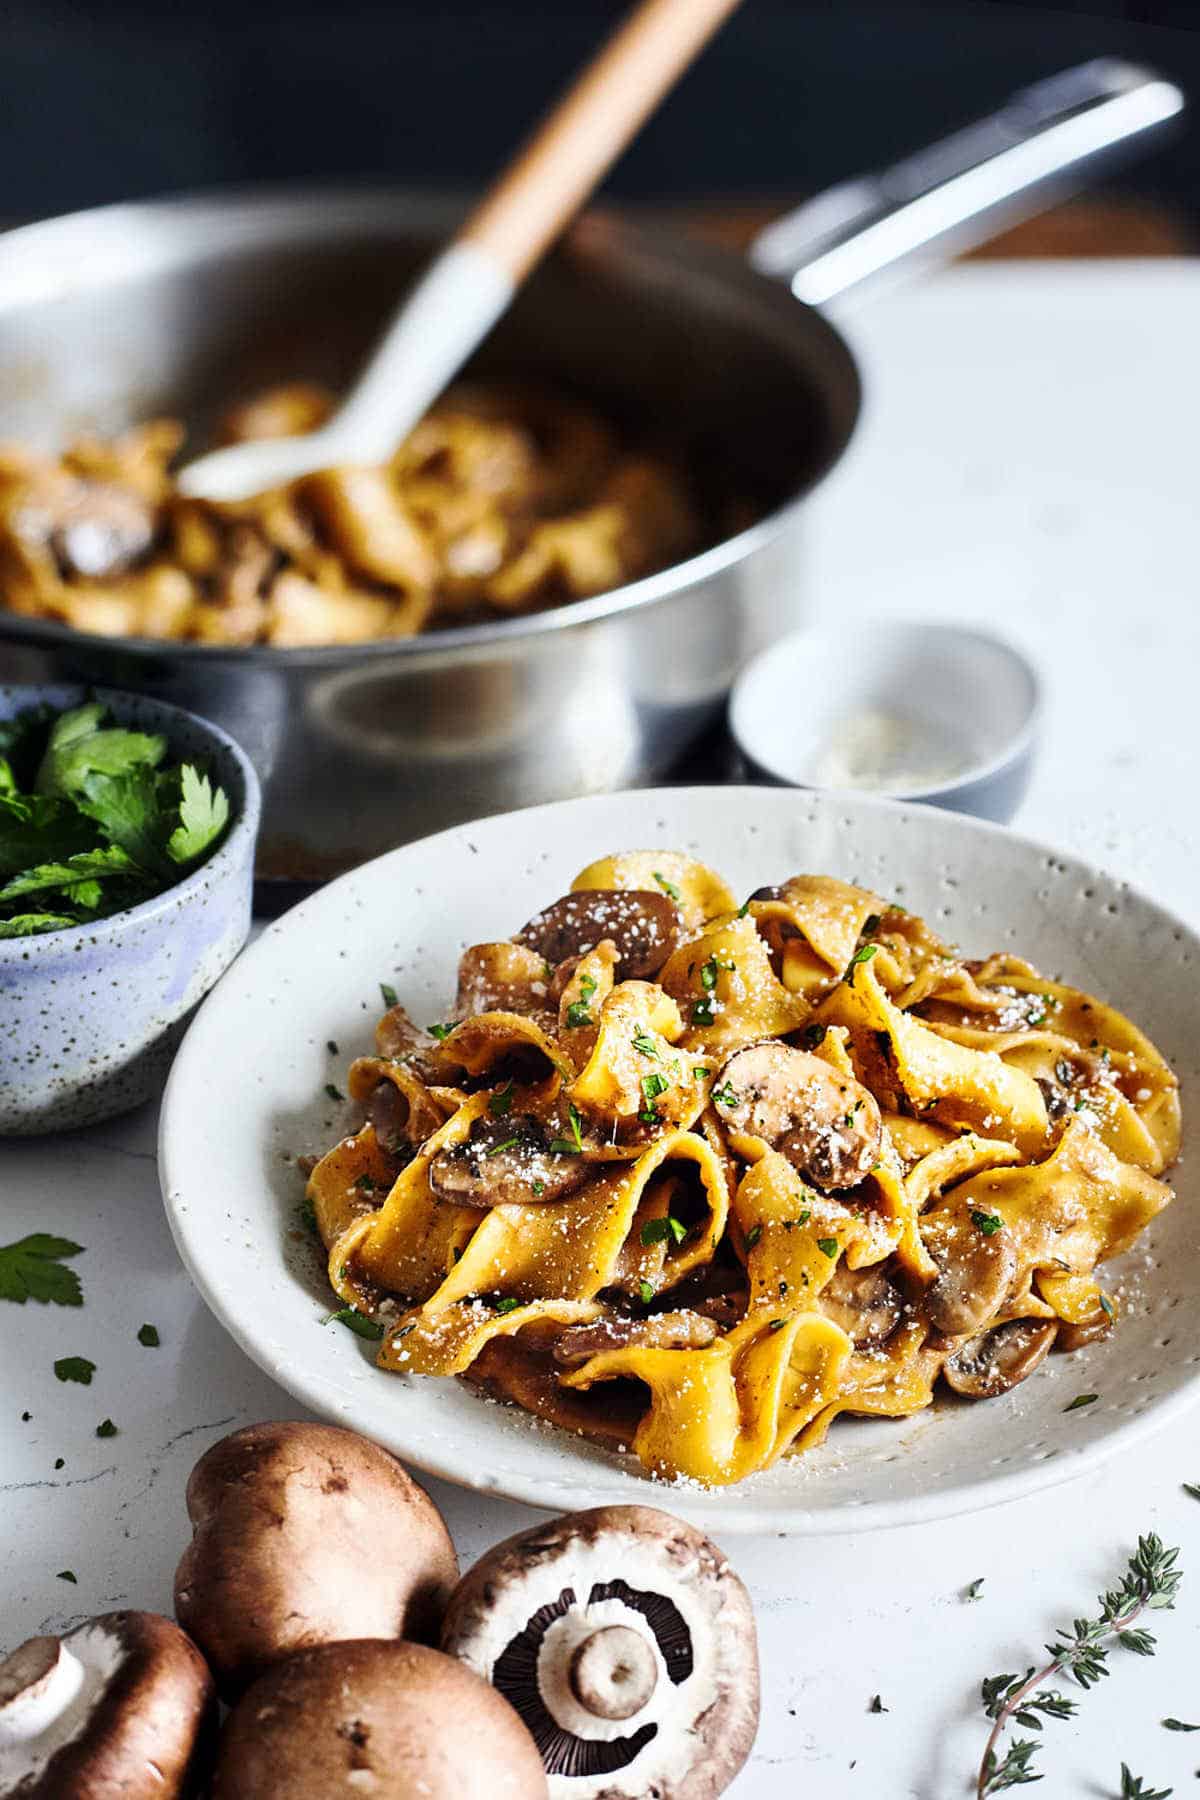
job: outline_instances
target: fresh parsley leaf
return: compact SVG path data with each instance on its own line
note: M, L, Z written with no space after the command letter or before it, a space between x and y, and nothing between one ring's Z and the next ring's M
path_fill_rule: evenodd
M664 877L657 869L653 874L653 878L663 891L675 902L679 902L681 898L681 892L678 886Z
M335 1084L326 1082L324 1090L327 1096L331 1101L338 1102L342 1102L345 1097Z
M65 802L43 796L6 793L0 796L0 879L7 880L34 865L47 862L62 862L97 845L98 834L94 824Z
M696 1026L706 1027L712 1025L714 1021L713 1001L706 997L695 1001L691 1008L691 1023Z
M157 1328L152 1324L144 1323L137 1332L137 1341L144 1347L160 1347L160 1337Z
M639 1297L644 1305L649 1306L655 1298L655 1290L652 1284L644 1279L639 1282Z
M90 1384L97 1365L89 1359L79 1356L70 1356L55 1361L53 1366L56 1378L61 1382L74 1382L85 1386Z
M484 1153L484 1160L489 1159L497 1156L519 1144L520 1140L519 1136L513 1135L490 1147Z
M445 1040L454 1030L454 1025L450 1023L436 1023L426 1026L428 1033L440 1042Z
M522 1305L522 1301L516 1296L508 1296L495 1301L494 1310L499 1314L507 1314L516 1310Z
M77 1586L77 1576L71 1569L64 1569L56 1572L56 1578Z
M873 1714L881 1714L889 1711L890 1709L883 1705L880 1694L876 1694L872 1698L867 1711Z
M1200 1724L1188 1723L1172 1717L1166 1717L1161 1722L1164 1728L1174 1732L1192 1733L1200 1730Z
M333 1322L341 1324L362 1338L370 1340L381 1340L386 1330L382 1323L363 1314L352 1306L347 1306L330 1314L323 1322L327 1324Z
M384 1006L390 1010L398 1005L398 996L395 987L386 982L380 982L380 991Z
M732 1108L738 1104L739 1096L727 1079L722 1086L714 1086L711 1091L711 1098L716 1102L728 1108Z
M1099 1395L1094 1392L1077 1396L1066 1406L1062 1410L1067 1413L1090 1405L1099 1399Z
M0 919L0 939L12 939L75 926L79 921L73 916L43 912L19 914L8 919Z
M833 1259L839 1254L839 1245L837 1237L817 1238L817 1246L827 1258Z
M763 1230L763 1226L760 1221L752 1226L746 1234L745 1241L746 1249L753 1249L761 1239Z
M166 738L102 724L108 710L102 703L92 702L59 716L52 727L34 785L37 792L52 796L73 795L92 775L121 776L136 768L152 769L161 762L167 750Z
M151 872L164 884L174 881L178 870L167 857L159 839L159 789L152 769L141 766L123 774L93 773L86 776L80 789L73 796L78 809L96 823L110 843L122 848L134 863Z
M647 1220L642 1226L640 1234L642 1245L647 1247L660 1242L667 1242L672 1239L677 1244L681 1243L687 1235L687 1226L672 1214Z
M984 1584L986 1578L976 1578L967 1585L963 1592L963 1597L969 1601L977 1600L981 1595Z
M0 1246L0 1298L23 1303L30 1298L40 1302L77 1307L83 1304L81 1285L75 1272L63 1266L63 1260L81 1253L83 1247L66 1239L42 1233L35 1233L6 1246Z
M110 1418L106 1418L97 1426L95 1435L99 1438L106 1439L118 1435L118 1428Z
M514 1082L510 1079L504 1087L496 1090L489 1098L488 1107L489 1113L496 1118L507 1116L511 1110L515 1092Z
M972 1222L984 1235L989 1237L1000 1231L1004 1225L1004 1219L998 1214L976 1211L972 1211L970 1215Z
M6 903L29 894L64 889L75 901L80 899L79 889L113 875L138 874L125 851L118 846L109 846L74 854L63 862L53 861L34 865L8 880L0 890L0 903Z
M1182 1486L1184 1492L1194 1499L1200 1501L1200 1484L1183 1483Z
M633 1045L642 1055L655 1060L661 1060L655 1041L645 1030L640 1029L634 1032L632 1039Z
M873 944L866 944L858 948L850 959L844 978L847 985L853 985L856 968L872 959L876 954L877 946Z
M566 1025L570 1028L576 1029L588 1026L592 1023L591 1011L586 1000L578 999L569 1004L566 1010L565 1019Z

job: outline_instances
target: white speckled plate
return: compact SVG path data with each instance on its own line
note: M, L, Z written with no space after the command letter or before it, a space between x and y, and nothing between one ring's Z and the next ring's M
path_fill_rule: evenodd
M1123 1263L1127 1311L1112 1339L1071 1356L1052 1356L1012 1395L973 1406L946 1402L903 1422L838 1421L823 1449L722 1491L651 1484L636 1465L477 1397L459 1383L383 1374L356 1336L320 1323L330 1304L315 1257L294 1224L303 1185L292 1158L325 1147L346 1121L323 1091L371 1041L381 980L391 982L419 1021L443 1016L463 945L509 934L566 888L576 870L608 850L654 846L682 848L717 866L740 894L798 871L826 871L898 897L973 954L1010 948L1115 1002L1151 1034L1183 1078L1185 1118L1200 1116L1200 1040L1196 998L1200 940L1147 898L1084 864L960 815L859 797L775 789L651 790L550 805L454 829L400 849L340 879L270 927L206 1000L176 1059L161 1116L161 1172L167 1211L182 1256L207 1303L248 1354L291 1393L321 1414L378 1438L418 1468L475 1489L561 1510L620 1500L661 1501L715 1531L819 1533L912 1523L992 1504L1068 1479L1180 1417L1200 1391L1200 1166L1185 1158L1175 1173L1178 1198ZM1101 1396L1084 1410L1063 1411L1083 1391Z

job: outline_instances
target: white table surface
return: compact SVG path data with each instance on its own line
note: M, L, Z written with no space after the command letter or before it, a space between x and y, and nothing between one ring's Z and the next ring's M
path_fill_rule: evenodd
M877 303L846 321L865 368L869 407L855 447L817 501L810 553L822 610L973 618L1005 631L1035 655L1048 683L1048 711L1039 766L1017 826L1108 864L1193 919L1200 915L1196 842L1200 739L1196 420L1200 419L1200 263L968 266ZM1047 1726L1044 1795L1117 1796L1122 1759L1154 1785L1199 1794L1200 1739L1163 1730L1163 1716L1200 1720L1200 1505L1180 1485L1200 1481L1200 1413L1183 1428L1094 1477L973 1517L879 1535L810 1540L739 1539L729 1545L756 1601L764 1668L763 1722L753 1760L734 1787L737 1796L946 1800L965 1794L985 1733L976 1693L982 1675L1029 1664L1056 1626L1087 1610L1145 1529L1181 1546L1188 1577L1178 1611L1155 1615L1161 1654L1150 1662L1115 1652L1112 1679L1082 1698L1079 1720ZM238 1423L296 1414L292 1401L243 1357L206 1313L178 1263L158 1200L154 1109L67 1139L0 1146L1 1241L47 1229L81 1242L85 1309L0 1305L0 1647L114 1606L170 1610L172 1570L186 1537L183 1483L201 1450ZM535 1515L434 1484L464 1562ZM99 1364L91 1387L58 1384L51 1363L73 1353ZM136 1343L143 1321L159 1327L161 1348ZM120 1427L115 1439L93 1435L106 1415ZM980 1575L986 1584L974 1603L961 1590Z

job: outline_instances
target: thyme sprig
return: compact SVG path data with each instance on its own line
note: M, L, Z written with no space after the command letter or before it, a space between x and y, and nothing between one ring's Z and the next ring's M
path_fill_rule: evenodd
M1098 1597L1096 1619L1075 1619L1072 1631L1061 1630L1053 1643L1045 1645L1051 1659L1040 1669L1029 1668L1024 1675L1002 1674L986 1678L981 1685L981 1699L986 1716L994 1721L977 1774L977 1800L1042 1779L1031 1765L1039 1747L1039 1739L1012 1739L1003 1758L998 1755L999 1740L1011 1722L1040 1733L1044 1717L1068 1718L1077 1710L1077 1701L1044 1685L1056 1676L1069 1675L1085 1690L1108 1674L1107 1657L1113 1641L1139 1656L1155 1654L1155 1637L1135 1624L1145 1611L1172 1608L1182 1579L1177 1549L1166 1549L1156 1534L1141 1536L1120 1585Z

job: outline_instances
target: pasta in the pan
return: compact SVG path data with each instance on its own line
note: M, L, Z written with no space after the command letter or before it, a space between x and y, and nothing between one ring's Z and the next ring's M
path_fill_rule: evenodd
M181 422L161 418L111 441L79 440L58 457L0 444L0 605L25 616L58 620L84 632L230 645L261 643L289 647L391 638L535 610L615 588L693 553L705 541L687 483L674 461L630 447L610 424L587 408L528 387L465 384L449 390L385 466L330 468L241 504L219 504L188 497L176 488L169 467L185 436ZM228 414L220 435L227 442L310 431L328 416L333 396L297 383L259 396Z
M902 907L826 876L799 876L739 902L712 869L665 850L605 857L512 939L466 950L452 1018L422 1031L395 1005L379 1020L376 1055L353 1063L348 1086L365 1119L312 1169L308 1191L336 1295L379 1334L381 1367L426 1376L456 1376L566 1428L633 1451L655 1476L726 1485L820 1442L839 1413L901 1418L931 1404L938 1381L975 1400L1006 1392L1054 1349L1072 1350L1119 1327L1119 1300L1098 1275L1173 1197L1160 1177L1179 1153L1177 1080L1155 1047L1118 1011L1006 954L969 962Z

